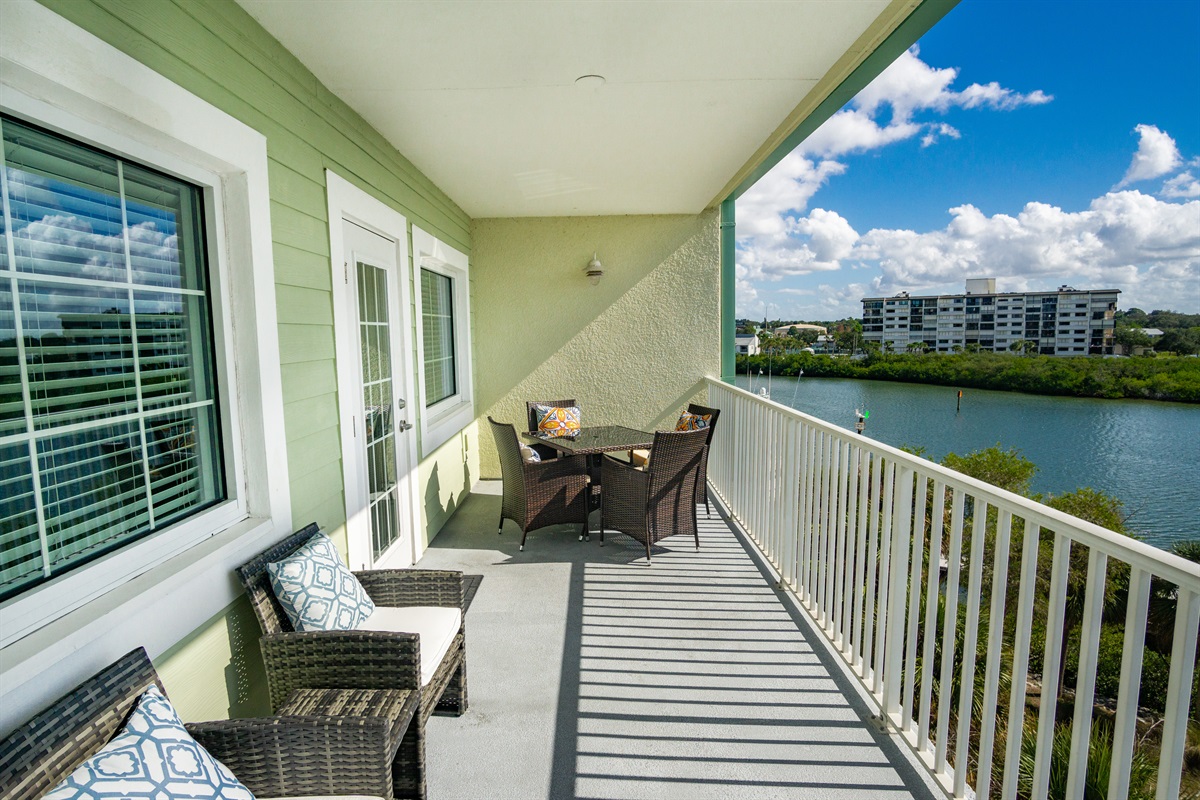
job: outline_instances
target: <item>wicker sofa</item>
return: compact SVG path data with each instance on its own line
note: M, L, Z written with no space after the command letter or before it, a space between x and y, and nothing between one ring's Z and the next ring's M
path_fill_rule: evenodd
M392 763L404 731L392 730L388 720L381 717L276 717L187 724L187 731L259 798L366 796L391 800L393 793ZM130 652L89 679L0 742L0 791L5 800L33 800L46 794L107 743L121 729L144 690L153 683L166 693L144 649Z

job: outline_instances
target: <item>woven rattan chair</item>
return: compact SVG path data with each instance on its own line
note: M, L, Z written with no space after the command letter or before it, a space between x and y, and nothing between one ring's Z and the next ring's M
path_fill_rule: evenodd
M258 797L298 797L322 795L357 795L392 798L395 736L384 717L276 717L186 724L187 731ZM145 651L138 648L104 669L0 742L0 793L7 800L33 800L46 794L107 743L121 729L141 694L153 683L163 688Z
M601 522L601 542L608 528L620 531L645 544L648 564L651 558L651 545L675 534L692 534L698 551L699 539L696 518L697 486L696 474L706 453L707 432L702 429L694 431L660 431L655 433L649 461L643 469L605 454L602 465Z
M689 413L710 417L703 456L698 467L696 478L696 503L704 502L707 517L711 517L711 511L707 483L707 467L708 459L711 448L711 443L720 413L719 409L705 407L697 404L689 404L687 409Z
M503 496L498 531L501 535L505 518L512 520L523 530L520 549L524 548L528 531L556 524L581 523L581 539L588 536L589 482L586 457L580 456L563 457L543 462L528 462L522 457L515 429L512 424L500 423L488 417L496 443L502 470Z
M577 407L576 399L565 399L562 400L526 401L527 412L528 432L535 434L538 430L538 423L535 406L568 407ZM536 443L528 445L544 460L551 460L559 457L559 452L550 446Z
M272 709L277 709L296 689L408 689L421 692L420 708L409 729L417 736L419 796L424 796L424 758L425 724L432 714L459 716L467 709L467 682L465 652L465 621L427 685L421 685L420 637L413 633L353 630L341 631L296 632L272 590L266 564L286 558L320 530L314 522L235 570L250 600L264 634L260 641ZM409 569L358 571L354 573L377 607L441 606L464 609L464 588L462 572Z
M706 508L706 515L711 518L711 510L707 484L707 465L712 438L721 410L702 406L693 403L688 405L687 409L689 413L710 417L705 445L705 451L697 470L696 478L697 486L696 491L697 503L703 502ZM649 451L641 450L634 450L632 460L635 466L643 466L649 461Z

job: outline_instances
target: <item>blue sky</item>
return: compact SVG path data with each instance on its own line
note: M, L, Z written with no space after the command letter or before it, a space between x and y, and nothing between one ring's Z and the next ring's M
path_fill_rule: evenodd
M1001 291L1035 291L1068 283L1079 288L1120 288L1122 305L1200 313L1200 2L1129 3L1003 0L964 0L916 45L738 201L738 314L754 317L825 319L860 315L863 295L957 292L966 277L996 277Z

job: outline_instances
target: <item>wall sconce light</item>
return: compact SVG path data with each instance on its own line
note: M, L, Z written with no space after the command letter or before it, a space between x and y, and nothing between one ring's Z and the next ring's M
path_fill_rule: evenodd
M586 275L592 285L597 285L603 275L603 270L602 265L594 251L593 257L584 269Z

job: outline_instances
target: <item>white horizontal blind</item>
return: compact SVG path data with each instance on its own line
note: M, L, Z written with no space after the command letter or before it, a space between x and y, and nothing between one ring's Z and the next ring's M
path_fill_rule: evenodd
M200 188L3 116L0 183L3 213L0 235L0 597L10 596L225 498L217 408Z
M431 406L457 393L457 382L454 337L454 279L427 269L421 269L421 281L426 405Z

